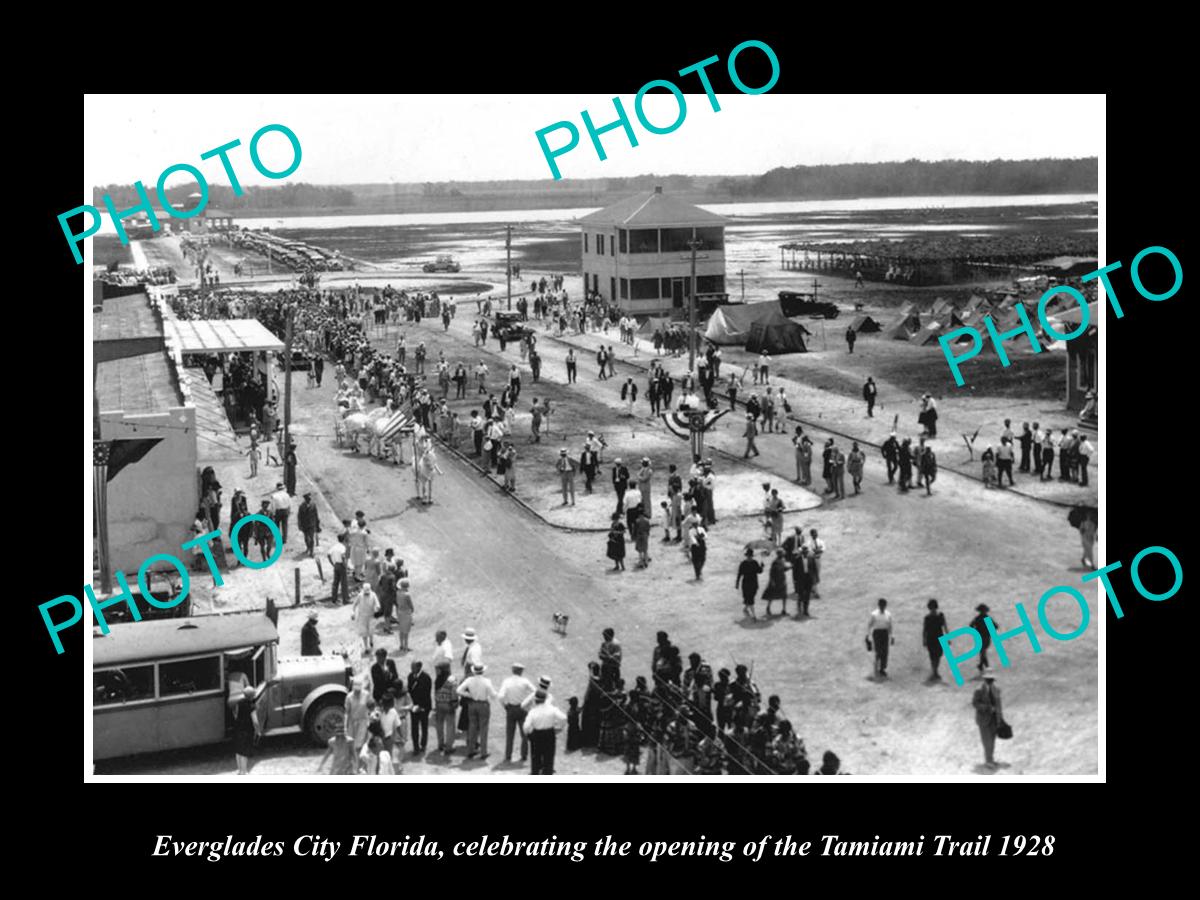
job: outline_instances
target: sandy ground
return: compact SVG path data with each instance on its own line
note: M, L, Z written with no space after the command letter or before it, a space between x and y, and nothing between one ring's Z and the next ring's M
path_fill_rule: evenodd
M684 653L698 651L716 668L751 662L764 695L777 692L813 756L834 748L850 771L863 774L984 774L967 684L929 683L919 630L928 597L938 597L952 628L965 626L978 602L987 601L1001 630L1016 625L1015 601L1030 607L1053 584L1079 584L1079 541L1062 508L1010 491L986 491L976 478L954 473L954 434L978 423L999 430L995 408L943 403L938 448L943 471L930 497L889 488L878 453L869 452L863 495L814 507L809 493L789 484L784 495L793 508L786 526L817 527L826 543L821 594L810 619L743 620L733 575L744 545L761 534L756 520L729 518L767 478L782 485L795 475L787 436L762 436L755 467L741 467L741 441L728 415L710 441L717 459L719 524L712 529L707 569L698 583L679 549L653 543L650 568L611 575L603 535L557 529L553 524L592 526L614 503L607 465L592 499L562 511L550 465L562 438L572 447L590 427L609 435L614 452L651 456L660 474L668 462L686 463L686 447L648 416L648 403L629 419L616 393L627 374L639 375L651 350L642 346L635 360L615 336L618 380L596 381L593 336L570 337L581 359L578 384L565 386L565 342L542 338L543 384L534 387L524 366L522 403L545 392L553 400L552 436L539 445L518 445L518 505L468 463L443 453L433 507L415 504L411 469L355 455L332 442L332 377L319 390L294 382L294 431L300 443L301 492L313 486L319 494L326 547L335 521L365 509L378 547L394 547L412 573L416 618L409 654L396 657L403 671L414 657L428 660L437 628L449 630L458 652L464 627L479 629L490 676L498 684L515 658L525 663L529 676L550 675L559 701L584 692L586 662L594 658L602 627L613 626L625 647L625 677L647 674L655 631L665 628ZM999 751L1006 774L1091 774L1097 766L1096 625L1068 644L1046 639L1037 657L1021 637L1008 642L1013 668L1001 673L1007 713L1018 737ZM848 361L832 348L779 363L791 401L817 440L831 433L880 441L895 410L915 430L915 409L899 390L880 384L883 418L866 420L860 399L812 385L815 374L840 370ZM308 603L319 603L324 648L356 649L348 608L332 607L313 561L298 558L301 542L295 535L283 559L243 589L220 588L223 605L261 605L266 595L291 598L292 568L300 570L303 607L280 611L281 653L296 653ZM452 362L480 357L469 336L471 304L460 302L458 318L446 334L438 320L407 327L409 348L425 339L433 361L442 348ZM122 762L109 770L177 774L228 773L234 767L227 751L213 748ZM889 681L876 683L863 643L868 613L879 596L889 597L897 625ZM255 768L265 774L319 772L323 753L295 737L268 740ZM236 444L219 451L202 443L201 454L217 468L227 496L239 485L253 498L269 493L280 469L263 470L251 484ZM500 718L493 712L490 765L410 759L406 772L466 777L516 772L495 761ZM620 774L619 759L561 753L559 772ZM496 344L489 342L490 388L499 393L500 373L520 357L511 344L501 363ZM1051 619L1064 629L1075 623L1073 611L1053 608ZM571 616L568 636L551 630L555 611ZM502 284L496 273L475 271L460 278ZM464 421L476 397L454 403ZM870 360L871 343L863 342L853 361ZM1013 419L1024 418L1020 401L1012 401ZM377 639L395 653L395 638ZM740 351L724 351L729 366Z

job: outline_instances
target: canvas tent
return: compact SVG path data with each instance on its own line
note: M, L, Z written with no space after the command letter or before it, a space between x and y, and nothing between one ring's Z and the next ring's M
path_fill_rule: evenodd
M764 350L772 355L801 352L807 352L804 336L810 332L805 328L776 311L771 315L760 319L751 325L745 348L748 352L759 353Z
M911 337L910 342L918 345L925 345L937 343L937 339L945 330L940 323L935 320L923 325L921 329Z
M896 340L907 340L921 328L921 323L918 315L914 312L905 313L902 311L901 317L884 331L884 336Z
M936 317L943 320L948 318L949 313L953 312L956 308L953 303L948 300L942 298L938 298L933 305L930 312Z
M875 333L881 331L881 327L878 322L868 315L858 315L850 323L849 328L857 333Z
M810 333L804 326L790 321L781 312L777 301L752 304L732 304L719 307L713 314L704 333L705 339L715 344L744 346L749 337L753 325L758 322L771 323L781 320L798 328L803 336Z

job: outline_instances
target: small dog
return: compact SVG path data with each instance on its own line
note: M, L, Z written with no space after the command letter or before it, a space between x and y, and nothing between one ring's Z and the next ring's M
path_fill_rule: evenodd
M567 633L567 628L569 620L569 615L557 612L553 614L554 630L559 634L565 636Z

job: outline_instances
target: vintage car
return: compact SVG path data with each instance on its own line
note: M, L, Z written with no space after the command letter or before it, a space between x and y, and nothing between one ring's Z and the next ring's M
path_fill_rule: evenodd
M322 746L344 727L344 707L353 669L341 655L280 658L277 654L279 638L275 624L260 611L110 625L107 635L93 630L93 760L219 743L231 736L232 704L241 698L244 684L258 689L257 709L264 736L302 732Z
M789 317L806 316L829 319L838 318L839 312L837 305L831 302L814 300L811 295L788 291L780 291L778 295L784 315Z
M534 329L528 327L521 319L521 313L513 311L501 311L493 313L491 320L490 333L498 339L507 342L517 342L527 335L532 334Z
M166 609L150 604L141 592L136 577L130 574L127 578L129 593L141 616L141 621L182 618L190 615L192 606L190 594L181 602ZM181 577L175 568L160 570L151 570L146 573L146 580L151 596L162 603L173 600L180 593ZM108 623L126 623L140 621L134 619L127 603L116 603L105 608L104 615ZM116 584L111 592L96 592L97 602L103 604L105 600L124 592Z
M459 272L461 268L460 264L448 255L442 255L437 257L435 261L424 264L423 271L428 272Z

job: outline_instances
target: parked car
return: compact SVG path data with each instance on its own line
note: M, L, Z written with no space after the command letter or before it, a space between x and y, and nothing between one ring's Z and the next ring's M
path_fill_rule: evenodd
M532 334L534 330L523 323L519 312L505 311L494 312L491 318L490 333L498 339L502 339L506 342L517 342L527 335Z
M426 272L459 272L461 268L460 264L448 255L442 255L437 257L435 261L424 264L423 269Z
M789 317L802 316L822 317L828 319L834 319L839 316L839 308L832 302L813 300L812 295L789 291L780 291L778 295L784 315Z
M275 624L260 611L112 625L105 636L96 629L93 638L93 739L95 760L218 743L230 737L232 721L229 692L229 674L237 672L247 685L261 689L256 703L264 736L303 732L322 747L344 727L344 704L354 669L342 655L277 658L279 637Z
M110 623L132 623L186 617L191 615L191 594L180 603L166 610L148 602L142 593L135 577L131 575L128 579L129 593L141 616L140 620L135 619L127 603L116 603L104 609L105 620ZM161 602L173 600L180 593L181 579L177 570L173 568L164 570L152 570L147 572L147 583L152 597ZM98 603L123 593L118 585L111 593L96 592Z

